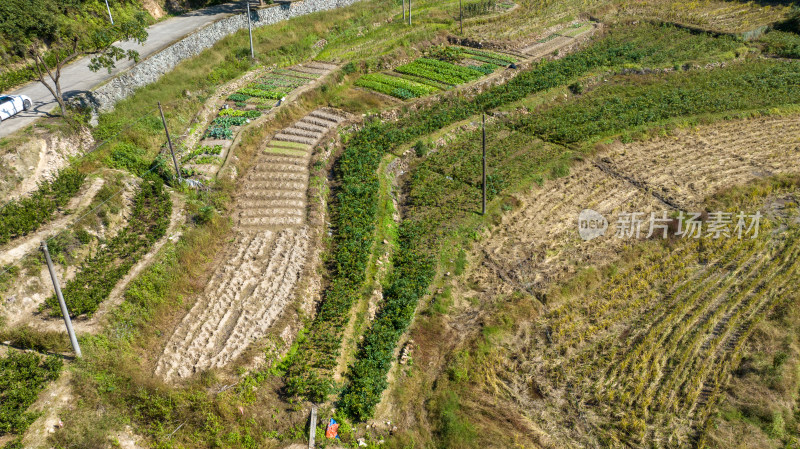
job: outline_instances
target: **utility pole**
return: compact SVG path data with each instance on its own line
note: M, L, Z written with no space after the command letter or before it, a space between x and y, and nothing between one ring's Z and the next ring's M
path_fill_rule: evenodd
M53 284L65 324L71 343L76 355L78 358L82 357L81 350L74 332L69 314L60 286L49 252L46 241L41 241L41 248L45 256L46 261Z
M487 184L487 178L486 173L487 169L486 156L486 142L485 119L485 112L482 116L482 215L486 215L486 206Z
M171 154L175 169L180 183L182 183L182 176L175 156L173 147L170 136L164 116L160 102L159 100L158 105L162 121L165 131L168 142L168 144Z
M250 6L250 0L248 0L247 3L247 18L248 22L249 38L251 54L251 59L255 59L254 54L253 42L252 31L251 19Z
M463 15L462 0L459 0L459 4L460 20L460 33L463 37Z
M114 25L113 17L112 16L108 2L108 0L105 0L105 3L107 7L107 9L111 24Z

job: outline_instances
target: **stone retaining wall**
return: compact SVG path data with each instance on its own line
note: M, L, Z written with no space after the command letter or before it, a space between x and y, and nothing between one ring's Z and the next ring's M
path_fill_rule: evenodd
M225 18L196 31L179 41L141 61L133 67L93 90L87 98L77 99L79 103L89 103L99 111L104 112L112 110L116 102L128 97L137 89L154 82L173 69L183 60L197 55L212 46L225 37L241 29L247 29L247 18L245 13ZM270 7L251 11L252 27L257 27L274 24L281 21L312 13L351 5L361 0L304 0L288 3L283 3Z

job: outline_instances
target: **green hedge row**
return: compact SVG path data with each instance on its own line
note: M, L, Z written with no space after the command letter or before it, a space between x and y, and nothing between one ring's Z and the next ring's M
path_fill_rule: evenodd
M116 284L142 256L144 256L154 243L164 235L169 225L172 208L172 201L160 178L152 175L142 180L140 188L134 199L130 218L126 227L118 232L104 248L99 249L98 253L84 262L76 276L66 283L63 293L71 316L90 315L98 309L100 303L106 299ZM60 310L57 299L54 295L47 299L42 306L42 310L48 310L52 316L60 316Z
M403 222L400 229L399 247L394 258L394 271L390 284L384 293L383 303L359 348L355 361L350 367L347 377L348 381L339 402L339 406L349 416L359 421L364 421L372 416L375 406L380 402L381 394L387 386L387 374L394 358L394 352L398 342L412 320L419 300L424 296L435 272L434 268L435 264L429 248L421 242L420 235L422 231L415 222Z
M18 200L13 200L0 210L0 244L4 244L13 239L27 234L36 230L51 219L57 209L66 205L71 198L77 193L86 177L75 168L68 168L60 171L54 180L41 183L38 189L29 196Z

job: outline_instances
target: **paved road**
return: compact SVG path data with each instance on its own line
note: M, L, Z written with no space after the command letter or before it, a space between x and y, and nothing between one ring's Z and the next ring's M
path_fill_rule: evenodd
M243 0L233 2L198 10L184 15L167 19L148 27L148 39L143 46L129 42L123 42L118 45L124 49L136 49L143 58L155 53L197 29L221 19L229 14L242 11ZM32 99L34 106L32 110L23 112L0 123L0 137L4 137L31 124L39 117L44 116L56 108L57 104L48 90L38 82L31 82L13 91L4 93L28 95ZM132 61L121 61L110 74L105 70L93 73L88 67L90 57L84 57L70 64L62 70L61 81L62 91L67 95L90 90L110 78L134 65Z

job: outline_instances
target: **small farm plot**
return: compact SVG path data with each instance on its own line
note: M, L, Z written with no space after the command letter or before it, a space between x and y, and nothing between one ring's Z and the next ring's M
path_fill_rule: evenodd
M330 73L337 66L330 64L313 61L287 68L272 70L228 96L217 116L210 123L197 147L182 157L182 161L189 176L195 175L206 178L214 176L227 156L227 152L239 129L280 104L280 101L295 91Z
M367 74L356 81L355 85L404 100L424 96L476 80L493 73L499 68L517 62L517 58L506 54L455 46L437 47L428 51L426 56L396 68L392 72Z

